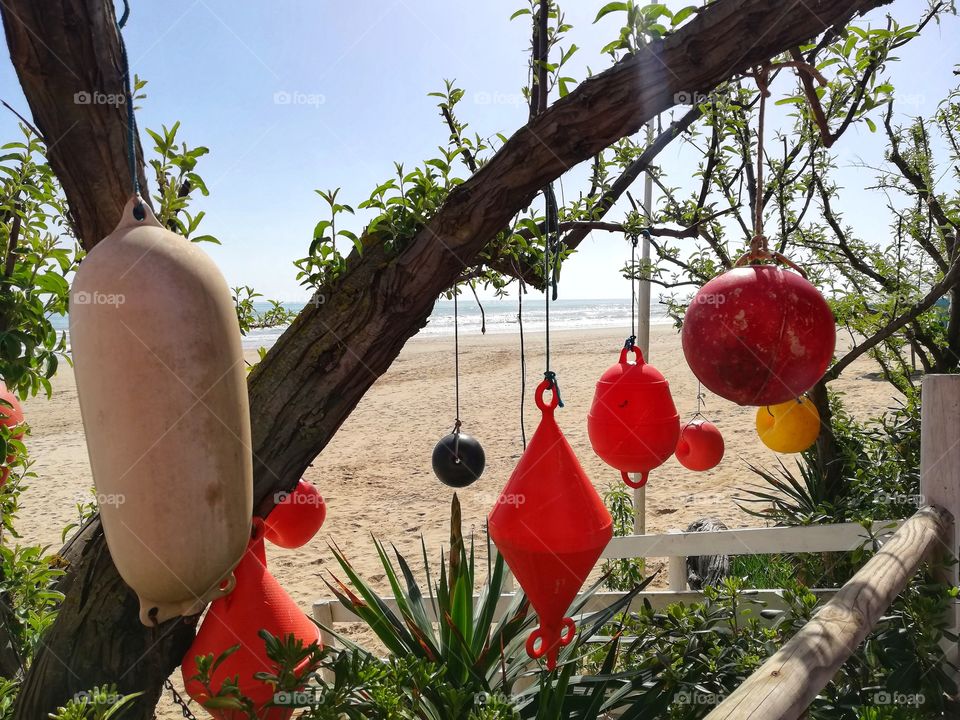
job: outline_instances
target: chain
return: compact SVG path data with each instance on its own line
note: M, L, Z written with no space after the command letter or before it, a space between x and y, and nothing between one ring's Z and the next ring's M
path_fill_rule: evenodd
M164 681L164 688L170 691L174 703L180 708L183 718L190 720L198 720L188 707L188 703L183 698L176 690L170 680L168 679Z

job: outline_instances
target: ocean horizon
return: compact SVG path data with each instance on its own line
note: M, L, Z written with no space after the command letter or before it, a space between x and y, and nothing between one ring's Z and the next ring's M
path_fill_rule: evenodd
M559 299L551 303L551 330L623 328L625 334L629 331L631 319L631 301L627 299ZM471 297L461 297L458 302L459 330L462 336L479 335L484 332L491 334L517 333L520 328L518 316L520 308L516 298L481 300L480 305ZM440 300L436 304L426 326L418 332L418 336L452 336L454 328L454 304L452 300ZM539 332L545 329L544 301L541 295L525 297L522 306L523 330L529 332ZM284 331L286 326L253 330L243 337L243 348L250 349L272 346ZM672 320L667 316L666 307L656 298L651 300L651 325L671 324ZM55 316L52 320L56 330L68 333L68 316ZM282 305L290 311L298 312L305 306L305 302L286 302ZM255 303L256 310L263 311L269 308L268 303Z

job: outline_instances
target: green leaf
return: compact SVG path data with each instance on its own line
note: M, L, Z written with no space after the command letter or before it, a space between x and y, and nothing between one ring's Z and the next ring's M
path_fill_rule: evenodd
M595 23L605 16L613 12L624 12L628 11L628 2L610 2L602 7L595 18L594 23Z

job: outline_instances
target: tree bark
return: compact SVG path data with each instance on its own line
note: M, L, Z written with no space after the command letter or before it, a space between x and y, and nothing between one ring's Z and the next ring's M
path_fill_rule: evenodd
M375 238L369 238L362 257L351 254L346 272L326 294L326 304L307 306L250 376L256 497L261 515L270 511L273 493L292 487L377 378L387 369L408 338L424 325L437 296L450 285L514 214L529 204L544 185L616 141L639 130L647 120L673 106L676 93L704 93L733 76L889 0L813 0L785 4L779 0L723 0L707 7L684 28L590 79L518 130L493 158L455 191L400 255L390 255ZM122 107L74 103L76 92L122 93L119 41L113 22L113 4L104 0L5 0L0 7L10 52L36 124L48 142L48 158L64 189L78 239L89 249L112 230L131 190L125 150L126 120ZM164 679L180 663L191 629L177 621L155 633L139 625L134 598L118 578L96 522L72 541L65 556L70 565L64 604L25 681L15 717L30 720L43 717L77 691L103 682L117 682L123 690L146 692L129 717L148 720Z

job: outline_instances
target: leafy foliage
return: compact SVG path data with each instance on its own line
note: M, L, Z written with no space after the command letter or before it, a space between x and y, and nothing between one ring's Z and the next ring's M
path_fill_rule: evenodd
M42 389L49 395L51 391L50 379L54 374L65 351L65 336L55 330L51 317L66 312L69 287L65 276L76 268L79 251L65 219L67 211L56 180L43 155L44 145L28 127L21 125L22 140L8 143L0 149L0 376L9 388L21 396L34 395Z

